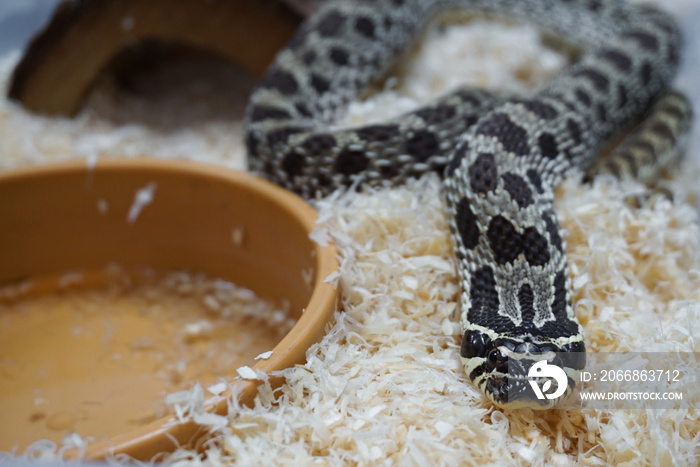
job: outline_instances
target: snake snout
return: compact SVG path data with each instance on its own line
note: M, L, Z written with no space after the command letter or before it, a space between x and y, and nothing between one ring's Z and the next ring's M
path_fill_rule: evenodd
M468 376L484 393L493 402L500 407L509 409L524 408L539 410L551 408L573 391L577 383L576 372L585 367L585 348L582 342L570 342L560 345L549 338L530 333L494 338L479 330L470 329L464 333L461 350L462 359Z

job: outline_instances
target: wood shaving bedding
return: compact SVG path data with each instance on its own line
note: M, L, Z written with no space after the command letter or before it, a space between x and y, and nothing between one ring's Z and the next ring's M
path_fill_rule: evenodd
M402 187L361 193L336 193L317 203L320 219L315 239L334 239L341 254L340 274L333 278L343 289L343 310L323 340L307 352L307 363L281 372L288 382L273 392L268 383L262 385L253 408L232 407L225 427L219 418L211 421L211 433L193 446L185 446L161 458L175 464L269 464L452 465L458 463L497 465L604 465L626 463L630 465L697 465L700 457L700 410L577 410L537 412L526 410L504 412L489 405L463 374L459 360L458 287L438 177L429 174ZM558 190L558 210L565 231L578 318L585 327L588 350L601 351L653 350L659 352L694 351L700 307L700 239L696 209L685 201L697 197L697 170L688 165L666 184L674 194L675 203L659 197L645 199L641 208L632 208L624 200L631 194L647 198L647 190L638 184L599 178L591 189L571 177ZM428 59L455 66L455 73L480 86L485 81L505 90L521 91L544 83L565 62L539 43L528 27L482 37L495 29L478 22L428 34L423 50L413 61L411 77L351 109L347 121L351 124L387 118L376 109L390 108L394 114L409 110L432 95L456 84L431 74ZM202 126L163 134L140 125L119 126L92 115L90 106L76 121L33 117L6 103L0 105L0 127L5 134L26 124L24 135L0 138L3 165L10 166L30 160L41 161L76 153L86 156L105 153L179 155L240 168L244 166L240 137L219 136L229 125L211 122L210 138L201 135ZM500 54L499 46L511 47L514 42L522 45L517 58ZM488 44L484 57L473 59L465 52ZM203 389L195 387L184 400L199 401ZM448 46L439 39L446 36L463 42L461 47ZM187 140L182 154L170 146ZM546 66L536 65L542 56L549 56ZM687 157L698 160L697 147ZM483 59L494 60L494 65L482 66ZM206 425L206 417L192 414Z
M334 237L342 255L340 284L344 291L343 309L326 338L307 352L308 364L282 372L289 382L275 392L265 385L252 409L238 409L229 415L230 425L213 436L206 451L209 462L277 463L449 465L465 461L471 464L524 465L617 464L628 461L633 465L696 465L699 452L699 410L577 410L538 412L523 410L506 412L490 407L462 373L459 358L460 333L455 303L459 294L437 176L427 176L398 189L362 194L335 195L319 203L321 222L318 234ZM631 193L646 192L638 183L600 179L592 190L569 178L562 187L558 207L567 236L571 265L585 281L575 281L576 313L586 329L588 347L596 351L620 351L693 352L695 339L693 331L700 316L699 240L696 209L658 197L644 207L632 210L624 199ZM169 461L193 460L193 452L183 449L168 457Z

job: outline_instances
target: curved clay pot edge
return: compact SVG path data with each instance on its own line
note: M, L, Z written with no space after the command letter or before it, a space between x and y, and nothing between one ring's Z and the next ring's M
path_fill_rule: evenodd
M310 233L315 228L317 215L313 208L297 196L271 183L248 173L213 165L207 165L185 160L167 160L148 157L128 158L105 157L98 159L94 165L84 159L72 159L47 164L26 166L6 171L0 171L0 183L8 179L17 179L83 170L135 170L142 169L171 172L194 171L203 176L219 179L223 178L232 179L276 204L286 206L300 224ZM270 359L258 361L253 367L267 373L303 362L289 350L297 347L307 349L322 338L326 327L336 310L337 287L323 281L338 268L337 252L333 244L323 246L315 243L316 267L313 291L306 309L292 329L275 347ZM201 428L192 421L178 422L170 416L105 441L89 446L83 457L96 460L121 454L126 454L137 459L146 460L161 452L173 451L178 444L190 440ZM216 413L226 414L231 394L227 391L220 396L209 398L205 403L206 410ZM260 381L249 380L237 393L239 403L252 406ZM271 384L278 387L284 379L272 377ZM78 451L69 453L69 457L79 456Z

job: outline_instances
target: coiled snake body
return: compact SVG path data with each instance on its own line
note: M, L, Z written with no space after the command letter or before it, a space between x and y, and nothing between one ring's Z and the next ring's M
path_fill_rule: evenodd
M692 111L682 95L666 90L679 62L680 36L673 19L656 9L610 0L360 0L327 2L302 27L279 55L253 94L247 112L246 141L251 169L307 198L325 194L340 186L358 183L374 185L396 184L429 171L442 172L450 225L461 282L462 357L467 375L493 403L503 407L551 408L559 399L537 400L530 390L525 377L513 370L533 356L544 353L567 372L568 382L564 396L573 390L586 359L582 329L573 312L564 245L553 203L553 189L573 169L628 174L647 180L675 159L689 126ZM481 90L459 89L427 106L385 123L330 132L333 120L367 84L381 77L438 11L465 6L493 13L506 13L530 20L584 47L585 53L533 96L507 99ZM643 122L604 161L593 158L611 137L640 118Z

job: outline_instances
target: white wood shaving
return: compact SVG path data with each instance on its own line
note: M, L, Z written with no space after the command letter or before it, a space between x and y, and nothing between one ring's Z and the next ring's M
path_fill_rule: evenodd
M165 404L174 408L176 418L180 421L184 421L186 416L192 417L205 413L204 408L205 395L201 385L197 381L190 390L176 392L167 395L164 400Z
M311 288L313 285L313 283L315 272L313 268L309 267L309 268L302 269L301 274L306 286Z
M212 394L217 396L224 392L227 389L228 385L224 382L220 382L211 385L207 387L207 390Z
M228 424L228 419L226 416L218 415L213 413L205 412L193 414L192 420L201 425L208 427L211 431L215 431L224 429Z
M236 371L241 378L246 379L257 379L257 375L255 371L251 368L248 366L244 366L237 368Z
M214 295L207 295L203 298L203 302L206 307L212 311L220 311L222 306Z
M255 357L255 360L263 359L264 360L268 359L272 356L273 352L272 349L271 351L267 351L262 353Z
M61 288L67 288L73 285L82 283L85 278L84 273L80 272L67 272L60 277L58 281L58 286Z
M203 320L191 323L188 323L183 326L183 336L187 342L192 341L199 339L205 338L210 336L214 330L214 325L208 321Z
M140 189L135 193L134 200L129 210L127 217L127 222L132 225L137 219L141 212L145 207L153 202L154 196L157 186L156 182L150 182L144 187Z
M323 283L327 283L332 284L335 286L337 285L337 282L340 277L340 273L337 271L335 271L331 273L323 280Z
M94 153L87 155L86 162L86 167L89 173L93 172L98 160L98 154Z
M109 204L107 200L103 198L99 198L97 201L97 209L100 214L104 215L108 213L109 209Z
M245 227L241 225L240 225L232 229L232 236L231 234L232 241L235 246L239 247L243 246L243 244L245 237Z

